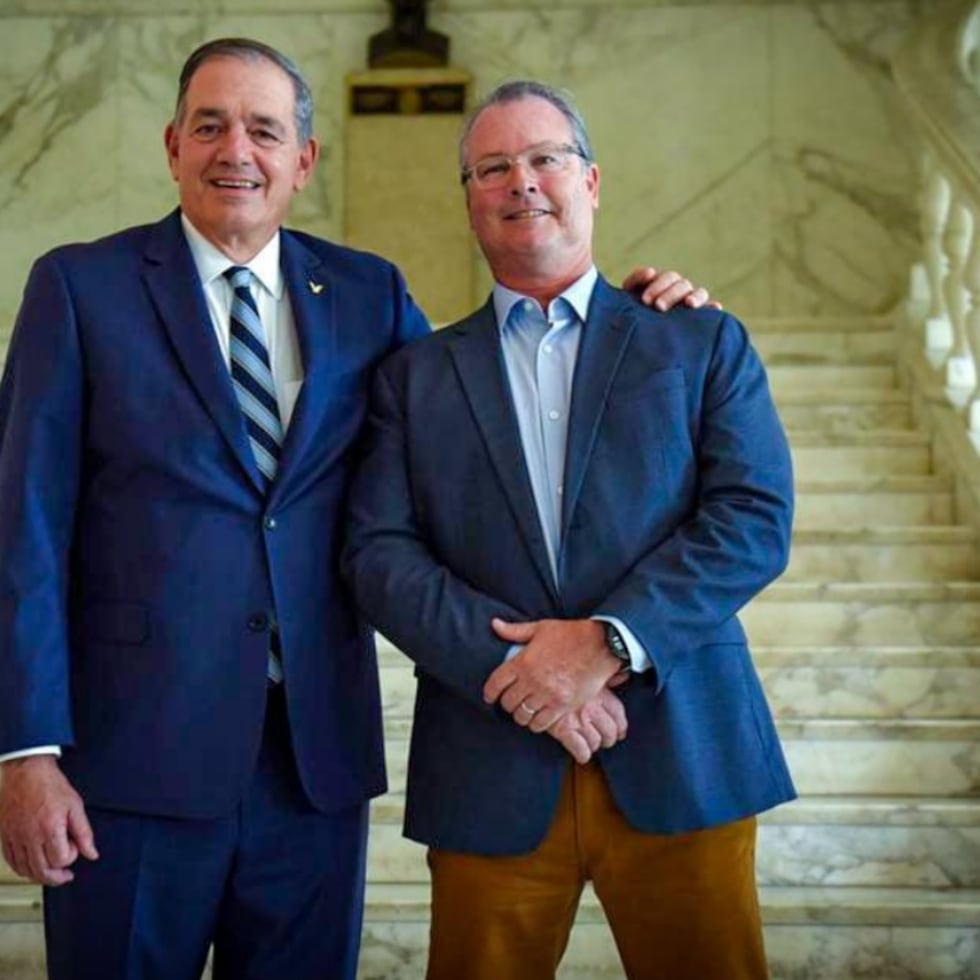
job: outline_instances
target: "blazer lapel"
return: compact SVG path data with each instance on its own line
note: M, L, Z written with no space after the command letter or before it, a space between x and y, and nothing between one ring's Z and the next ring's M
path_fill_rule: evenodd
M240 408L213 329L196 268L181 227L179 211L175 211L157 226L144 253L143 279L185 372L207 410L250 480L261 490L263 483L248 441Z
M583 332L573 383L566 452L562 523L562 542L566 539L595 442L599 425L614 378L635 325L635 317L628 300L614 290L600 277L596 283Z
M303 368L304 379L285 437L277 477L270 491L271 497L281 497L284 486L316 434L329 404L330 386L325 376L336 366L335 350L336 336L334 314L334 286L321 259L284 229L281 233L281 262L294 320Z
M524 456L519 429L508 382L492 303L488 303L478 312L452 329L457 334L449 349L465 395L516 522L538 572L550 595L558 599Z

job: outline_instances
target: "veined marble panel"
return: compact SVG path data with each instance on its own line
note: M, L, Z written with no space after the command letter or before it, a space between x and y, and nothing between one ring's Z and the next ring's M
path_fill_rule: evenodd
M113 191L118 177L118 124L115 95L118 34L114 20L101 18L20 18L0 17L0 252L3 273L0 277L0 345L6 346L31 262L39 255L62 242L105 234L117 225Z
M120 117L123 121L121 153L124 161L117 188L119 227L157 221L176 206L179 192L169 172L164 142L164 130L174 111L179 70L188 54L208 35L204 17L168 17L123 20L119 27Z
M508 77L537 77L571 90L584 114L602 171L601 200L597 226L597 257L602 268L616 280L638 263L678 268L725 299L727 306L756 311L768 309L768 153L766 12L755 7L626 9L619 6L462 14L446 13L439 24L453 39L454 60L474 72L477 97Z
M773 271L774 308L781 311L832 313L887 310L898 301L917 239L915 147L907 115L900 104L891 77L888 56L923 8L906 1L879 5L824 3L774 9L771 14L773 63L771 92L774 130Z

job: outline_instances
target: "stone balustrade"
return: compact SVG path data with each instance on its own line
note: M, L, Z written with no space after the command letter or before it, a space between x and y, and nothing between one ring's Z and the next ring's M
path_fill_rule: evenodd
M947 7L908 39L892 59L896 83L907 104L922 141L920 195L921 257L911 271L906 312L912 343L918 346L934 369L944 397L960 412L974 447L980 449L980 197L980 2L972 1Z

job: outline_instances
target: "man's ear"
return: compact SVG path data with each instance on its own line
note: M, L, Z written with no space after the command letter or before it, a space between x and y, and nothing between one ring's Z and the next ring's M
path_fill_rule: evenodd
M598 166L594 163L589 163L586 178L586 184L593 202L593 208L598 210L599 204L599 196L600 174Z
M316 138L311 137L300 150L298 167L293 187L295 191L300 191L308 182L314 170L320 154L320 144Z
M169 122L165 128L164 133L164 143L168 161L168 166L174 180L177 180L177 164L179 153L179 137L177 128L173 122Z

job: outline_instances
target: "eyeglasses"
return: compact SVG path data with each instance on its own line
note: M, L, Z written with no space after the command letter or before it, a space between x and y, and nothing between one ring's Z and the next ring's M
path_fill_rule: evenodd
M579 147L569 144L541 143L528 148L520 153L512 155L499 154L483 157L471 166L463 169L461 173L461 182L465 184L472 179L474 184L481 188L493 188L502 186L508 182L514 167L517 163L539 175L553 175L566 171L574 156L586 160L586 155Z

